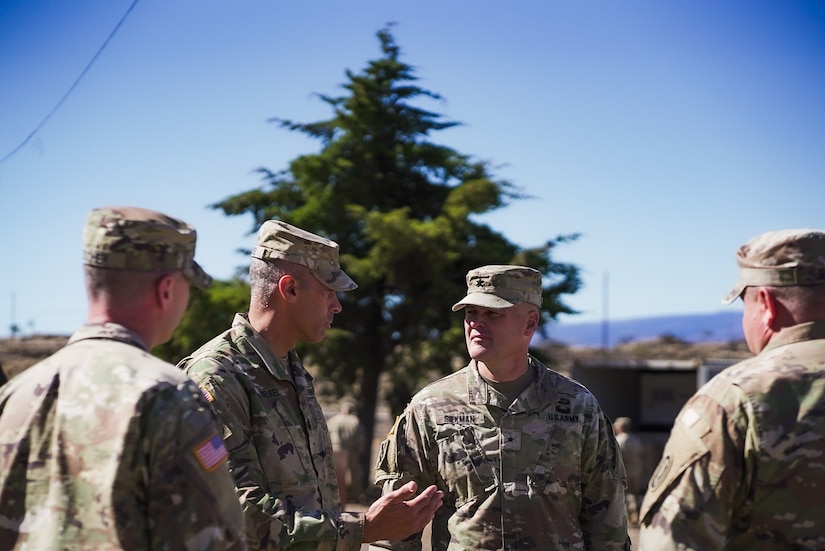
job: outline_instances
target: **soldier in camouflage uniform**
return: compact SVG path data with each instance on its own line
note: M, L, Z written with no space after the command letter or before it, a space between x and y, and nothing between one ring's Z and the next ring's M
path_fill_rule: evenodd
M196 381L224 425L224 438L230 455L229 464L245 513L249 548L267 550L282 549L359 550L361 543L388 537L404 537L425 527L440 504L441 494L431 487L412 500L417 487L414 483L376 502L366 513L342 512L330 438L324 415L317 401L312 379L293 348L300 342L320 342L341 307L336 293L356 289L356 284L339 266L338 244L280 221L265 221L258 233L257 246L253 249L250 270L251 297L249 314L237 314L231 328L201 347L178 364Z
M748 347L756 356L725 369L696 392L679 413L659 464L650 481L642 509L641 547L648 551L675 550L825 549L825 509L822 496L825 485L825 284L825 232L814 230L782 230L759 235L738 249L739 281L723 302L728 304L740 297L744 303L743 328Z
M614 433L621 452L626 472L627 485L625 493L625 501L627 509L628 521L631 525L638 525L639 515L639 508L641 500L638 496L643 495L646 482L644 478L644 452L642 440L632 431L632 420L628 417L617 417L613 423Z
M624 502L625 473L612 428L594 396L580 384L553 371L528 354L529 343L538 326L542 299L541 273L529 267L493 265L471 270L467 275L467 296L451 308L455 311L464 309L466 346L472 361L463 369L431 384L416 394L383 443L377 466L376 483L387 493L410 480L436 485L445 492L444 506L436 513L432 526L433 551L481 549L492 550L625 550L630 548ZM421 549L420 534L405 541L381 542L375 546L391 549Z
M246 550L242 514L226 464L227 453L221 439L217 421L195 384L174 367L149 354L149 349L168 340L184 313L189 298L189 283L206 287L211 280L194 260L196 233L190 226L160 213L131 207L99 208L90 213L83 235L89 312L87 324L72 335L66 347L13 379L0 390L0 549L145 550Z
M364 430L360 420L356 413L356 403L350 399L346 399L341 402L340 411L329 419L327 423L330 433L340 496L343 504L349 503L348 498L350 486L355 493L354 499L359 500L364 490L364 483L361 476L360 454L366 441Z

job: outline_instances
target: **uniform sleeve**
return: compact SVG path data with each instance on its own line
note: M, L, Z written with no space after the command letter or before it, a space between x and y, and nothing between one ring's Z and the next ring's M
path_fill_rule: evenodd
M263 473L259 456L248 429L251 425L249 403L246 392L233 375L215 371L215 361L208 358L189 363L183 367L198 385L223 426L223 437L229 453L228 465L245 515L247 538L251 548L262 550L288 549L292 546L313 543L320 549L333 549L337 551L357 551L360 547L363 534L365 515L331 510L309 509L297 506L290 500L270 492Z
M582 457L582 508L580 514L580 521L587 549L616 550L630 550L624 494L626 483L625 471L617 443L610 424L601 410L597 408L585 429L586 433L584 437L585 446Z
M375 483L382 491L382 496L395 490L412 480L416 481L419 490L436 483L435 475L426 460L427 448L420 431L412 407L408 407L406 411L398 418L382 444L375 468ZM370 545L370 550L389 549L400 551L419 551L422 547L422 533L420 532L402 541L379 541ZM445 491L445 503L442 508L446 507L447 493Z
M751 466L747 464L742 453L747 415L746 401L737 387L730 387L727 391L732 403L739 405L727 410L710 396L699 394L690 399L677 418L659 464L651 478L641 511L642 519L640 541L643 549L672 550L724 550L728 534L734 521L733 512L741 507L748 492Z
M153 549L181 549L210 551L246 549L243 515L227 465L227 455L216 418L200 395L195 385L188 381L176 387L171 386L154 396L141 418L143 447L146 452L146 485L150 534Z

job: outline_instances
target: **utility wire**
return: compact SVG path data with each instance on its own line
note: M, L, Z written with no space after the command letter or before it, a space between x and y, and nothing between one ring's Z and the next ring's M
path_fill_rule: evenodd
M77 86L81 80L86 74L120 28L139 0L133 0L132 3L103 43L70 87L56 104L33 130L27 135L23 141L12 150L0 159L0 163L4 162L15 154L33 138L60 107Z

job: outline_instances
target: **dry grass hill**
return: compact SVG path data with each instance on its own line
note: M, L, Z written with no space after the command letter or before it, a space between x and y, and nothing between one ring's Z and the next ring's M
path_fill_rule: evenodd
M643 359L674 359L711 358L742 359L751 355L743 341L732 341L721 343L690 343L674 337L664 336L654 339L637 341L620 344L606 351L595 347L573 347L557 344L547 344L538 351L544 361L561 372L567 372L575 360L594 359L608 357L612 359L628 358ZM0 339L0 365L7 377L13 376L56 351L67 343L68 336L57 336L35 335L11 339Z
M69 336L44 336L34 335L34 336L11 339L0 339L0 366L7 377L11 377L58 350L66 344Z

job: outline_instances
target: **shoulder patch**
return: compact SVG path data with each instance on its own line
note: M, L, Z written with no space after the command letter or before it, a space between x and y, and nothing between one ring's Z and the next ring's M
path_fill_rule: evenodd
M702 437L711 429L707 423L695 409L688 408L677 417L660 460L648 483L648 489L645 495L640 514L646 523L651 512L659 507L666 494L678 481L682 474L701 458L710 452Z
M214 402L214 396L210 391L210 390L203 386L198 387L200 388L201 393L205 399L208 403Z
M673 464L673 457L669 454L664 454L651 477L649 481L649 487L651 491L657 491L662 482L667 476Z
M228 453L220 435L216 433L193 448L192 451L202 468L207 472L211 472L227 460Z
M687 408L679 417L679 421L687 428L689 428L696 424L700 419L700 415L696 410L692 408Z

